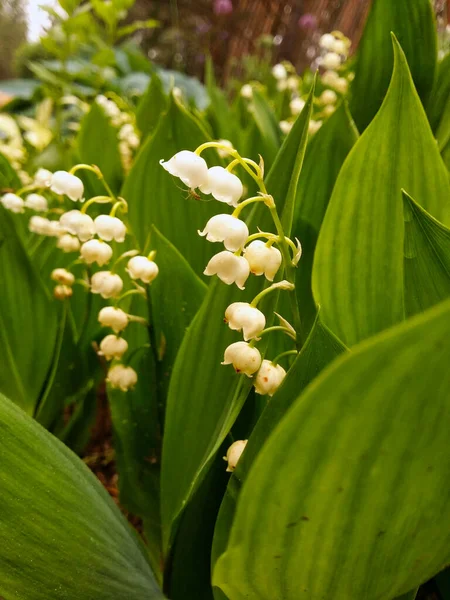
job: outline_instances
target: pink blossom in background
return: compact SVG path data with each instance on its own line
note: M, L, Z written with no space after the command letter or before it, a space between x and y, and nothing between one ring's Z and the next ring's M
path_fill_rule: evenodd
M306 13L299 18L298 25L298 26L303 29L316 29L318 24L318 21L316 16L311 13Z
M232 1L230 0L214 0L213 9L214 14L219 15L227 15L232 13L233 12L233 8Z

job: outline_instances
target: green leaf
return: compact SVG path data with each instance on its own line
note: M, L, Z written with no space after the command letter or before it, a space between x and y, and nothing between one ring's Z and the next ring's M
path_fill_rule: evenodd
M320 372L340 354L346 350L345 346L336 338L320 320L319 312L310 334L297 358L289 371L283 384L273 397L269 401L250 436L245 451L230 479L220 510L215 529L212 562L214 565L219 556L225 551L242 485L246 480L253 464L264 444L302 391L318 376Z
M141 20L135 21L128 25L121 27L117 30L117 36L121 37L132 34L139 30L145 29L145 30L149 29L153 29L160 26L160 22L154 19L148 19L146 20Z
M450 499L448 433L442 424L450 414L450 373L449 368L450 302L445 303L375 338L334 362L305 390L279 424L259 454L242 489L228 547L217 563L212 582L221 588L230 600L298 600L299 594L311 600L347 600L352 597L367 600L387 600L407 592L439 571L450 559L448 503Z
M296 282L296 290L303 323L304 330L309 331L315 319L316 308L312 293L311 284L312 268L315 249L320 229L336 179L346 157L358 138L358 134L345 103L341 105L319 130L308 145L298 189L295 210L294 221L292 229L293 237L297 237L301 242L303 250L302 257L298 268Z
M313 268L313 291L316 302L322 306L322 319L348 347L404 319L403 279L403 239L404 235L402 189L407 189L427 211L443 222L449 222L450 194L449 180L421 104L413 85L404 54L394 38L395 62L391 85L379 113L357 142L348 156L338 176L318 239Z
M263 156L267 167L271 167L274 161L280 146L280 133L277 121L273 112L265 98L254 88L251 102L249 105L249 111L253 117L259 134L259 138L258 153Z
M147 561L145 548L100 483L82 462L60 442L4 397L0 395L0 426L2 443L0 449L0 477L2 484L0 495L0 594L9 600L90 600L94 597L100 600L123 598L134 600L162 599Z
M450 230L435 219L416 203L407 193L403 191L404 203L405 233L404 248L404 262L405 312L407 316L411 316L424 310L450 297Z
M142 143L147 137L153 133L162 117L163 113L167 110L168 98L164 93L160 78L155 74L153 74L148 87L145 93L142 97L138 105L136 112L136 123L142 135Z
M213 62L209 55L206 62L205 77L206 88L211 101L207 110L208 117L213 129L214 135L217 139L225 139L229 140L233 139L233 132L234 124L233 119L225 93L216 85Z
M374 0L359 48L354 81L352 85L350 108L359 130L364 130L374 117L381 105L389 84L394 58L390 41L391 31L396 35L406 55L417 90L423 102L427 101L434 83L437 58L437 39L434 15L430 0L416 0L412 3L408 0Z
M14 223L7 211L2 209L0 221L0 285L2 292L0 296L0 345L2 349L2 359L0 363L0 392L6 394L29 414L34 414L35 407L54 355L57 333L57 303L51 300L37 272L33 266L15 230Z
M21 183L16 172L11 165L8 160L4 155L0 153L0 189L11 189L16 190L21 187Z
M430 124L433 131L437 130L450 94L450 54L448 54L438 65L435 83L429 100L426 108Z

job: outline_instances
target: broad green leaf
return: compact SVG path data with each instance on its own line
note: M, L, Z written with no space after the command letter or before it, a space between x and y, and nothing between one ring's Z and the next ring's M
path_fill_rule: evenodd
M443 599L446 600L450 597L450 568L447 567L446 569L437 575L434 579L437 587Z
M145 244L151 225L155 225L161 232L179 251L186 259L197 274L202 273L212 253L212 248L197 234L197 230L202 230L208 219L218 210L215 202L202 202L189 197L189 192L184 190L180 181L169 175L159 164L161 159L168 160L176 153L184 149L192 150L208 140L207 135L200 123L188 113L186 109L172 98L166 115L161 119L155 132L143 145L134 165L125 181L121 194L129 204L129 218L134 231L141 245ZM209 154L205 153L205 158L209 165L217 164L218 157L214 151Z
M436 135L438 146L441 151L446 148L450 141L450 96L449 96L443 112L441 120L438 127L436 131Z
M212 126L214 134L217 139L225 139L230 140L234 139L233 131L234 129L234 120L230 110L228 102L224 92L216 84L214 73L214 68L212 60L209 55L206 62L205 77L206 88L211 101L207 110L208 119Z
M2 358L0 362L0 392L8 395L29 414L34 414L35 407L54 355L57 333L57 302L51 300L37 272L31 262L17 235L12 219L6 210L2 209L0 221L0 287L2 291L0 298L0 345L2 349Z
M280 133L276 117L266 99L254 88L251 104L250 102L248 109L255 121L256 127L259 133L259 140L258 153L262 155L268 168L272 166L280 146Z
M212 582L221 588L230 600L272 600L276 598L295 600L303 596L311 600L389 600L407 592L439 571L450 559L450 520L448 505L450 499L448 433L442 425L450 416L450 348L447 342L450 334L450 305L448 301L375 338L336 361L319 376L292 405L259 454L242 489L228 547L217 563Z
M438 65L435 83L429 100L426 108L431 127L433 131L437 130L450 94L450 54L448 54Z
M101 170L108 184L115 193L119 191L123 178L123 171L118 146L117 130L110 122L104 110L94 101L89 112L82 120L77 141L77 155L80 162L97 165ZM79 175L88 181L88 190L93 195L105 195L105 189L102 184L94 174L80 170Z
M406 316L411 316L424 310L450 297L450 230L435 219L416 203L408 194L403 192L405 227L404 252L404 286L405 290L404 299Z
M350 108L359 130L363 131L374 117L381 105L389 85L393 62L393 54L390 39L391 31L396 35L406 55L415 85L423 102L427 101L434 83L437 58L437 39L434 15L430 0L394 0L374 0L359 48L354 81L351 88L351 97Z
M336 337L320 322L320 313L316 318L313 328L300 353L290 369L282 386L270 400L267 405L250 436L245 451L240 460L236 469L230 479L220 510L215 529L212 560L213 565L226 548L241 488L247 477L254 462L267 439L290 408L298 396L319 374L324 368L346 349Z
M0 497L0 594L9 600L111 600L119 598L134 600L162 599L147 561L145 548L100 483L84 464L60 442L4 397L0 395L0 427L2 443L0 449L0 478L2 482Z
M305 159L298 188L292 232L301 242L303 250L302 257L297 271L296 286L298 301L302 317L304 330L308 332L314 321L316 310L311 288L311 278L314 253L320 229L336 179L346 157L358 138L358 134L345 103L341 105L311 140L306 150Z
M21 187L21 183L19 178L15 171L12 167L8 160L4 155L0 153L0 190L11 189L16 190ZM5 192L0 191L0 195Z
M211 282L207 295L186 334L178 353L169 387L163 448L161 482L163 535L164 547L166 554L173 540L181 513L203 478L216 453L231 428L243 405L252 381L243 375L237 376L231 367L220 366L226 346L242 337L228 329L223 322L224 313L228 305L235 301L250 301L261 289L264 282L259 278L251 278L247 283L247 290L243 293L216 280ZM307 132L312 101L311 93L307 108L297 121L286 139L266 180L267 190L274 196L289 233L298 182L306 144ZM254 226L265 226L265 212L258 209L250 217Z
M167 108L169 98L165 95L160 78L155 74L153 74L148 87L145 93L142 97L138 105L136 112L136 123L142 135L142 143L147 136L153 133Z
M421 104L413 85L404 54L394 38L395 62L391 85L379 113L351 150L338 176L318 239L313 266L313 291L316 302L322 306L322 319L348 347L404 319L403 279L403 206L401 188L406 189L429 212L444 223L449 222L450 193L449 180Z

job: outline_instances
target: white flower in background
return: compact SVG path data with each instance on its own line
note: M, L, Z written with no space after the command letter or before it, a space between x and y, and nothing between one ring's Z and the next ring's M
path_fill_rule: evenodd
M342 94L346 94L348 90L348 86L349 86L348 80L342 77L338 77L331 86L337 91Z
M47 230L49 221L48 219L35 215L30 218L28 227L29 231L41 235L46 235Z
M235 175L224 168L219 166L215 166L208 169L207 173L207 177L204 183L199 186L200 190L205 194L212 194L215 199L235 207L243 194L243 185L240 179Z
M133 280L139 279L147 284L151 283L157 276L159 272L157 264L153 261L144 256L133 256L128 262L127 267L127 271L130 276Z
M64 234L60 236L57 243L57 247L66 253L75 252L80 249L80 242L77 237L73 236L69 234Z
M226 455L223 459L229 463L226 470L228 472L232 472L234 471L247 443L247 440L238 440L233 443L228 449Z
M13 193L6 193L1 197L0 201L4 208L14 213L24 213L24 202L22 198L17 195Z
M256 393L263 395L267 395L272 396L278 389L286 376L286 372L282 366L273 364L270 360L263 360L261 366L255 379L254 385Z
M319 41L319 43L320 47L326 50L333 50L335 45L336 40L334 36L329 33L325 33L327 34L322 35Z
M21 169L17 171L17 173L22 184L27 186L32 184L33 180L30 176L25 170Z
M297 97L292 99L289 106L290 106L291 113L294 115L298 115L303 109L305 105L305 101L301 98Z
M285 79L280 79L282 80L278 80L276 86L278 91L282 92L286 90L287 88L287 80Z
M255 240L248 245L244 250L244 255L250 265L250 269L253 274L258 276L264 274L269 281L272 281L277 273L282 261L282 256L280 251L273 246L267 246L262 240Z
M106 360L120 359L127 350L129 345L125 339L112 334L108 334L101 342L100 345L100 349L97 355L104 356Z
M80 253L82 259L88 264L96 263L100 266L107 264L110 260L113 254L112 248L106 243L100 240L92 239L87 241L81 246Z
M77 236L82 242L89 240L96 234L94 222L90 216L78 210L72 210L61 215L59 222L62 230Z
M280 63L275 65L274 65L272 69L272 74L276 80L282 80L287 78L287 71L284 65Z
M217 140L221 145L227 147L225 148L233 149L233 145L231 141L224 139ZM222 158L226 158L229 154L226 149L221 148L217 148L218 155Z
M228 306L225 313L225 320L230 328L230 329L243 332L243 336L245 341L255 338L262 332L266 324L266 319L264 314L258 309L245 302L235 302Z
M333 70L338 68L339 67L341 63L341 59L339 55L334 52L329 52L321 59L320 64L321 66L327 69Z
M340 79L339 74L334 71L330 70L326 70L323 74L321 78L323 83L330 86L331 87L335 87L335 84L338 79Z
M331 104L335 104L337 100L337 94L332 90L324 90L320 96L319 98L320 102L327 105Z
M337 39L334 44L332 48L333 52L343 56L346 56L348 52L348 47L346 43L343 40Z
M250 265L244 257L235 255L231 252L225 250L213 256L210 260L204 272L204 274L209 276L216 275L225 283L228 285L235 283L240 289L244 289L245 283L250 273Z
M46 198L39 194L33 193L27 196L24 205L28 208L34 210L38 212L44 212L48 210L48 204Z
M77 201L82 199L84 191L84 185L80 178L65 171L57 171L52 176L50 188L54 193L67 195L72 201Z
M325 115L326 116L330 116L335 112L336 108L336 106L334 105L329 105L325 106L323 111Z
M206 236L206 239L211 242L223 242L226 249L230 251L234 252L243 248L249 236L249 231L245 222L229 214L218 214L209 219L203 231L198 231L199 235Z
M119 131L118 136L120 140L127 140L130 136L135 134L135 132L134 128L132 124L128 123L128 124L123 125Z
M119 121L121 117L121 112L119 108L115 102L109 99L103 95L98 95L95 100L98 105L102 107L108 117L114 120Z
M136 371L131 367L119 364L112 367L108 372L106 381L114 388L120 389L125 392L133 388L136 384L138 379Z
M297 91L299 86L299 79L297 76L293 75L287 79L287 87L292 91Z
M57 285L54 289L54 297L59 300L63 300L69 298L73 295L73 292L72 287L64 285Z
M179 101L182 101L183 99L183 93L182 89L177 86L174 86L172 91L173 97Z
M312 135L316 133L320 128L322 125L322 121L318 121L311 119L309 123L308 130L309 134Z
M100 271L93 274L91 278L91 292L94 294L100 294L104 299L115 298L119 296L123 288L123 282L120 276L109 271Z
M119 218L107 215L100 215L95 218L94 222L95 230L98 236L105 241L110 241L114 240L118 242L123 242L126 235L126 226Z
M119 333L127 327L129 320L128 316L123 310L109 306L108 306L101 309L98 316L98 320L102 326L108 327L112 328L114 332Z
M250 84L246 84L241 88L240 93L241 97L245 98L246 99L251 99L253 96L253 89L251 85Z
M192 189L196 188L206 183L208 179L208 169L206 161L200 156L191 151L183 150L174 155L170 160L165 162L162 159L160 162L161 166L172 175L180 178L185 185Z
M44 235L50 236L53 237L59 237L63 232L60 225L59 221L52 220L48 220L47 223L46 231Z
M224 356L224 361L220 364L225 365L231 364L237 373L243 373L249 377L251 377L260 367L262 358L258 349L253 347L249 343L242 341L231 344L226 348Z
M44 188L50 187L52 181L53 173L48 170L43 168L39 168L37 172L35 173L34 177L34 181L35 185Z
M293 126L293 122L290 122L286 120L282 120L281 122L280 120L279 126L282 132L286 135L290 132Z
M52 271L51 275L51 279L59 283L64 285L71 286L74 284L75 278L73 274L64 268L57 268Z

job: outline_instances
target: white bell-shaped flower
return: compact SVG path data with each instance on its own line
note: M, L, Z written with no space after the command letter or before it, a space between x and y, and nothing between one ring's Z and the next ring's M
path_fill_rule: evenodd
M123 282L120 276L109 271L100 271L93 274L91 278L91 292L94 294L100 294L104 299L115 298L119 296L123 288Z
M174 155L169 161L159 161L162 167L171 174L180 178L185 185L192 189L196 188L204 184L208 178L208 169L206 161L200 156L191 151L183 150Z
M157 276L159 272L158 267L155 262L151 260L144 256L133 256L128 262L126 269L130 276L134 280L139 279L147 284L151 283Z
M282 80L287 78L287 71L284 65L280 63L275 65L274 65L272 69L272 74L276 80Z
M255 379L254 385L256 393L263 395L267 395L272 396L278 389L286 376L286 372L282 366L273 364L270 360L263 360L261 366Z
M244 289L245 283L250 273L250 269L249 264L244 257L235 255L231 252L225 250L213 256L210 260L204 272L204 274L209 276L216 275L225 283L228 285L235 283L240 289Z
M345 57L347 55L348 51L348 47L346 43L342 40L338 39L336 39L332 48L331 49L336 53Z
M234 471L247 443L247 440L236 440L228 449L226 455L223 459L229 463L226 470L228 472L232 472Z
M110 368L108 372L106 381L114 388L120 389L125 392L133 388L136 384L138 379L136 371L131 367L119 364Z
M43 168L39 168L34 176L34 181L35 185L39 187L46 188L50 187L52 181L53 173L48 170Z
M235 207L243 194L243 185L240 179L235 175L224 168L219 166L215 166L208 169L207 178L205 182L199 186L200 190L205 194L212 194L215 199Z
M319 41L319 43L320 47L326 50L332 50L334 47L336 40L336 39L332 34L328 33L322 35Z
M291 113L294 115L298 115L303 109L305 105L305 101L301 98L297 97L292 99L289 105L290 107Z
M39 194L34 193L27 195L24 205L28 208L33 210L37 212L44 212L48 210L48 204L46 198Z
M251 85L250 84L247 84L243 85L240 91L241 98L242 97L246 99L251 99L253 96L253 89Z
M56 285L53 292L55 298L59 300L64 300L71 297L73 293L72 287L65 285Z
M5 194L1 197L0 201L4 208L14 213L24 213L24 202L22 198L15 194L10 192Z
M77 236L82 242L84 242L92 238L95 234L95 227L94 222L90 216L78 210L71 210L60 216L60 223L62 230Z
M272 246L268 247L262 240L255 240L248 245L244 250L244 255L250 265L250 269L253 274L258 276L264 274L269 281L273 281L274 278L280 267L282 260L282 256L280 251L276 247Z
M57 282L68 286L72 286L75 280L75 278L73 274L64 268L57 268L52 271L51 275L51 279Z
M94 222L95 230L98 236L105 241L110 241L114 240L117 242L123 242L126 235L126 226L119 218L107 215L100 215L95 218Z
M65 171L57 171L52 176L50 189L57 194L63 194L68 196L73 201L77 201L82 199L84 191L84 185L80 178Z
M48 220L47 225L46 231L45 235L54 237L58 237L64 233L64 232L61 227L59 221L53 220Z
M293 122L290 122L286 120L283 120L279 122L279 126L282 132L286 135L288 135L291 130L293 126Z
M225 320L230 328L230 329L238 331L242 330L244 339L247 341L258 336L263 330L266 324L266 319L264 314L256 307L252 307L249 303L241 302L235 302L228 306L225 313Z
M29 231L41 235L47 235L48 225L49 221L47 218L35 215L30 218L28 226Z
M216 242L223 242L226 249L233 252L243 248L249 236L249 231L245 222L229 214L219 214L210 218L202 232L198 231L199 235L206 236L207 241Z
M100 345L100 349L98 353L100 356L104 356L106 360L120 359L127 350L128 348L128 344L126 340L113 334L109 334L101 341Z
M251 346L247 342L242 341L231 344L227 347L224 354L224 361L220 364L225 365L232 364L237 373L243 373L249 377L251 377L260 367L262 358L258 349Z
M110 306L106 306L99 311L98 320L102 326L109 327L113 329L117 334L123 330L127 327L129 320L128 316L122 309L116 308Z
M57 247L66 253L75 252L80 249L80 242L77 237L73 236L69 234L63 234L58 240Z
M100 266L107 264L110 260L113 254L112 248L106 243L100 240L95 239L91 239L81 245L80 254L82 259L88 264L96 263Z
M321 60L320 62L321 66L327 69L333 70L338 68L339 67L341 63L341 59L339 55L334 52L329 52L325 54L325 55Z
M221 139L217 142L226 148L217 148L218 155L222 158L225 158L229 156L229 151L228 153L227 148L231 150L232 148L233 150L233 146L232 142L226 139Z
M335 104L337 100L337 95L335 91L327 89L329 90L324 90L320 96L319 99L323 104L328 105Z

